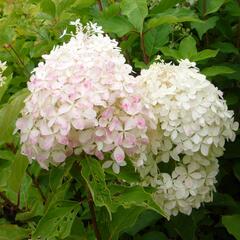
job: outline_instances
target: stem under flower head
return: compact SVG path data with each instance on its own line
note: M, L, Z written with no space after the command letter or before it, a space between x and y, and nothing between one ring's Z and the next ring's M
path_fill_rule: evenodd
M92 223L95 234L97 240L101 240L101 236L97 225L96 216L94 204L92 196L90 191L89 190L88 188L87 192L88 190L87 197L88 205L90 210L92 221Z
M97 0L98 6L100 11L103 11L103 6L101 0Z
M83 177L80 174L80 177L81 181L87 192L87 200L91 216L92 223L94 232L97 240L102 240L101 235L97 225L96 215L95 210L93 198L91 193ZM79 163L75 163L77 164L74 164L74 168L76 169L78 173L81 173L81 165ZM82 202L82 199L79 201Z
M38 180L30 173L28 169L27 168L26 172L29 177L31 177L33 185L37 188L44 202L44 204L47 200L44 194L43 193L41 188L40 188Z
M141 48L143 53L144 63L147 64L149 63L149 58L146 52L144 41L144 33L140 33L140 40Z

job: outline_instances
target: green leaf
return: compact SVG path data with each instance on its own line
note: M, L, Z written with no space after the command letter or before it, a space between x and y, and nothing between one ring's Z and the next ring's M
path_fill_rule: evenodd
M168 47L161 47L160 50L163 54L163 55L177 59L180 59L181 57L179 53L179 51L172 49Z
M7 160L12 162L13 160L14 162L15 157L14 153L10 151L6 150L0 150L0 159L2 159Z
M206 3L206 10L205 15L207 15L215 12L219 10L220 7L224 4L225 0L213 0L209 1L201 0L199 1L199 5L203 6L203 3L201 2L205 1Z
M136 172L134 167L133 166L130 161L129 161L126 166L122 167L120 173L117 174L113 172L112 168L108 168L104 170L105 172L114 176L118 179L121 180L123 180L129 183L135 183L140 181L140 177L139 173Z
M175 9L170 9L162 13L155 15L147 21L145 30L150 30L148 29L154 28L160 25L165 24L171 24L181 22L185 22L192 21L203 22L196 16L195 16L194 12L189 9L179 8Z
M0 143L12 142L13 136L13 132L15 128L15 123L20 112L24 104L24 100L27 96L30 93L25 89L23 89L15 94L6 105L5 104L1 110L0 108Z
M109 214L111 218L111 206L112 202L109 189L108 188L105 181L105 175L101 165L99 161L95 159L86 157L87 158L81 159L80 163L82 168L81 170L82 176L86 182L89 189L92 195L95 205L100 207L104 206L108 209Z
M10 175L8 179L8 183L10 188L17 193L18 193L21 187L22 181L29 162L26 156L21 155L20 150L16 155L13 163L10 168Z
M225 66L211 66L213 67L208 67L203 69L201 72L208 77L212 77L217 75L226 74L230 74L235 72L235 70L229 67Z
M49 185L52 191L55 192L58 187L62 184L62 181L64 177L64 170L63 166L59 166L57 167L53 167L50 172L49 177Z
M238 54L239 52L239 51L232 43L228 42L218 42L216 43L212 44L214 45L210 45L215 48L218 48L220 52L227 53L231 53Z
M230 234L231 234L238 240L240 240L240 233L239 229L240 223L240 215L232 215L230 216L223 216L222 219L222 223L226 228Z
M69 10L70 6L74 4L76 1L77 0L62 0L58 5L57 3L57 7L56 11L58 16L60 16L65 10Z
M195 22L191 23L192 28L195 28L198 34L200 39L202 39L202 37L208 30L213 28L215 27L217 22L219 19L220 18L216 16L212 16L214 17L211 17L203 22Z
M124 16L112 16L114 17L106 18L100 18L98 21L101 26L102 24L102 26L105 31L106 32L110 33L114 33L121 37L135 28L134 27Z
M24 221L22 222L28 221L28 220L33 218L34 217L41 215L40 212L40 211L42 207L42 205L41 207L37 201L36 203L34 203L32 207L29 211L17 213L17 214L15 218L16 221Z
M147 3L146 0L122 0L121 5L122 14L127 16L129 21L134 25L138 32L142 32L144 20L148 13Z
M168 25L163 25L156 28L149 30L144 36L144 42L147 54L150 57L159 51L160 47L164 46L169 40L169 34L171 30L171 27Z
M106 226L108 229L110 234L107 239L110 240L117 240L119 239L119 235L125 230L134 225L138 217L144 210L144 208L140 207L134 207L127 209L120 207L117 212L112 215L112 221L110 221L108 226Z
M162 12L163 12L168 9L173 7L177 4L183 2L183 0L161 0L158 5L151 10L151 14L156 14Z
M5 27L1 28L0 35L0 43L1 45L6 44L12 43L15 38L16 38L16 34L15 30L11 27L7 26L3 26Z
M45 215L40 220L32 237L33 240L41 238L48 239L48 238L57 237L61 239L68 237L71 231L71 228L76 216L80 209L80 205L79 202L69 201L60 201L62 202L57 202L55 206L49 209Z
M239 17L240 15L240 6L238 1L228 1L225 8L226 10L227 11L228 11L231 16Z
M26 229L20 227L16 225L10 224L0 224L0 239L3 240L22 240L28 238L30 231Z
M162 216L153 211L147 210L148 211L144 211L139 217L134 226L133 226L126 231L129 235L133 236L137 234L139 232L147 227L151 226L158 221L161 217Z
M195 233L197 225L196 224L192 217L193 216L179 215L171 219L170 227L175 230L181 238L181 239L188 240L194 240L195 238Z
M151 194L145 191L143 187L139 186L128 187L124 186L116 185L110 185L109 188L110 189L113 202L113 206L116 208L120 205L126 208L128 208L132 206L140 206L146 208L144 209L152 210L163 216L168 217L164 211L161 208L154 200Z
M51 0L42 0L40 6L41 6L41 10L45 13L53 17L55 17L56 12L56 8L55 3Z
M185 38L180 42L179 51L179 53L182 59L189 58L187 59L191 59L191 57L197 54L196 42L194 38L191 36L189 36Z
M218 53L218 50L213 50L207 49L199 52L194 56L193 56L190 58L191 60L196 62L199 61L206 59L215 57Z

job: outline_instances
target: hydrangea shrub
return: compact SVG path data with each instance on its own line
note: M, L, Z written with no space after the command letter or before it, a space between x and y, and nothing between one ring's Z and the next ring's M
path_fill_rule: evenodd
M96 24L87 23L86 28L78 21L70 23L76 26L76 34L71 33L71 38L68 42L54 48L49 55L43 55L45 62L41 62L34 70L27 88L31 92L25 101L25 106L22 112L22 116L16 123L21 135L22 154L27 156L30 161L36 160L42 168L48 169L50 163L57 165L66 161L68 156L84 154L95 156L102 164L103 168L111 168L117 175L127 163L124 159L128 158L141 176L140 185L154 187L154 200L170 215L177 215L179 211L189 215L193 208L199 208L202 202L208 202L212 200L212 194L215 190L216 176L218 172L218 163L217 158L223 154L225 141L229 140L234 141L238 123L233 120L233 112L228 109L222 93L201 73L194 63L187 59L179 61L179 66L161 61L154 63L147 70L142 70L139 76L133 78L131 66L127 64L117 45L116 41L109 38ZM161 163L168 163L175 161L175 168L169 174L161 170Z
M0 239L12 240L67 239L110 240L185 239L238 239L240 219L239 188L240 179L239 116L239 46L239 4L237 0L228 1L216 0L84 0L22 0L10 1L0 0L1 23L0 32Z

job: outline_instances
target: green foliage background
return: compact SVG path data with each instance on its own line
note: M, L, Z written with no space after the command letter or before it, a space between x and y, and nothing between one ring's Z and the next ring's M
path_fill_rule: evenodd
M227 144L225 155L220 160L220 172L218 176L217 193L214 193L214 203L204 205L198 210L194 210L191 216L179 215L168 220L162 216L163 212L155 203L151 196L151 190L140 187L131 187L131 183L139 180L130 165L117 176L110 172L104 172L98 162L91 159L82 159L79 167L78 159L70 158L65 166L53 167L48 172L40 169L36 163L29 165L27 159L19 153L19 136L13 134L15 122L23 105L23 101L28 93L25 88L31 72L41 59L41 55L49 53L53 46L67 40L68 36L59 38L66 26L70 32L69 22L78 18L84 23L90 20L99 23L109 35L117 39L124 55L137 74L153 62L157 55L168 61L186 58L196 62L202 73L223 91L229 107L235 111L236 121L240 119L240 57L239 53L240 41L240 0L197 0L193 6L182 0L161 0L151 9L146 0L103 0L102 2L93 0L0 0L0 60L7 61L8 67L5 73L7 77L6 83L0 90L0 240L37 239L95 239L87 200L87 196L91 193L96 206L97 220L103 240L119 239L150 240L182 239L191 240L240 239L240 139L239 135L234 143ZM124 180L129 184L121 185L107 184L109 180L118 182ZM90 192L86 191L86 184Z

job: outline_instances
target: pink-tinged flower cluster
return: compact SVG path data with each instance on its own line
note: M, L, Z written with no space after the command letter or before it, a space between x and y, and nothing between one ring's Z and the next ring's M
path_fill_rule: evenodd
M135 78L130 75L132 70L131 66L127 64L117 45L116 41L103 34L101 28L89 22L84 28L78 20L72 24L77 28L76 35L72 34L70 41L54 48L49 55L43 55L44 62L40 63L34 70L28 85L31 94L25 101L25 106L22 112L22 116L17 122L17 127L20 131L22 147L22 153L31 160L35 158L43 168L48 168L49 163L56 165L65 161L66 157L72 154L79 154L83 151L87 154L93 155L102 160L109 160L104 157L105 153L111 153L111 165L108 161L108 166L112 165L115 172L119 172L119 167L125 165L125 157L130 155L132 160L136 160L144 150L148 142L148 138L146 134L147 129L148 113L143 107L140 97L135 93L136 83Z

